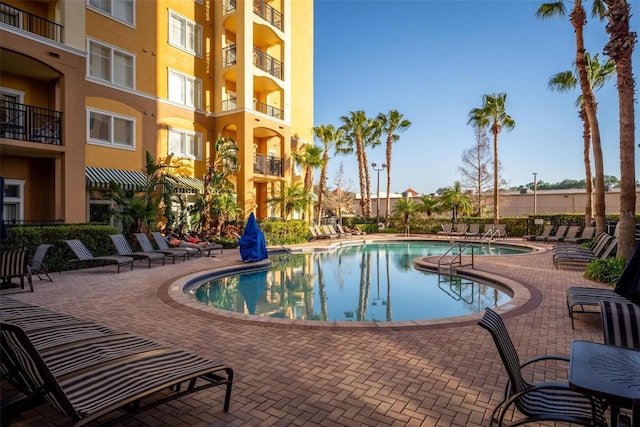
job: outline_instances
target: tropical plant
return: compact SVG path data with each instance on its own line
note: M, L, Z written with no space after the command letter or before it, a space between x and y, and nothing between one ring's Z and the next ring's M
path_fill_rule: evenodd
M494 170L493 175L494 184L493 211L493 224L499 223L499 170L498 147L498 136L502 129L510 130L515 127L515 122L513 118L506 113L506 93L498 93L500 94L483 95L483 105L479 108L475 108L470 111L468 123L473 124L475 127L488 128L493 135L493 149L494 155L493 166Z
M322 166L323 161L322 157L323 149L314 145L307 144L302 147L300 151L292 153L292 157L295 163L304 169L304 189L307 194L311 194L313 191L313 176L314 170ZM306 218L308 213L306 208L303 212L303 218Z
M604 232L606 227L605 205L604 167L599 127L596 112L595 99L589 81L586 63L583 31L587 20L587 15L582 0L573 0L573 8L568 17L574 30L576 43L576 56L575 63L578 74L581 91L584 99L585 112L590 128L592 148L594 156L595 182L595 197L594 206L596 221L596 233ZM565 1L561 0L544 3L537 9L536 16L543 19L566 15ZM606 14L603 0L592 0L591 16L602 20Z
M321 125L313 128L314 135L319 139L322 144L323 149L321 170L318 187L317 220L318 225L321 221L324 207L324 200L327 187L326 183L327 179L327 171L329 160L329 151L336 146L337 141L341 139L343 130L341 129L336 130L332 124L327 125Z
M582 95L577 98L576 104L579 108L579 116L583 122L584 155L586 186L585 223L591 224L592 218L592 195L593 191L591 165L590 157L591 145L591 136L590 127L583 96ZM610 59L601 65L598 53L592 57L588 52L585 52L585 61L590 88L594 92L603 86L613 75L615 68L614 64ZM578 85L578 78L574 72L568 70L556 74L550 78L548 85L550 89L560 92L566 92L575 89ZM594 105L597 114L597 103Z
M307 208L310 203L310 198L308 194L300 183L290 184L284 182L281 186L280 193L271 198L267 199L267 203L277 207L280 211L285 221L288 221L294 211L302 212Z
M614 257L616 258L599 259L588 264L585 270L584 277L590 279L600 282L610 284L615 284L621 275L627 263L625 259L621 257Z
M635 212L636 196L635 173L635 144L634 87L635 83L632 67L632 55L637 36L635 32L630 32L629 25L630 15L630 8L627 0L605 0L608 7L607 17L609 22L606 29L610 36L610 39L605 46L604 52L612 58L616 65L619 103L620 151L620 211L618 255L628 260L631 256L635 242Z
M337 154L351 154L355 152L357 160L360 191L360 202L362 215L368 218L371 216L370 196L370 182L368 164L365 148L367 146L373 146L375 141L379 141L380 131L379 123L374 119L367 117L365 112L361 110L359 111L351 112L347 115L340 118L343 123L341 127L343 133L341 138L337 141L336 150Z
M425 213L428 219L434 214L442 213L441 207L440 200L430 195L425 195L420 198L419 210Z
M390 110L387 115L382 113L378 114L377 119L380 124L382 133L386 135L386 151L385 153L387 172L386 200L385 221L388 225L390 210L391 172L392 150L392 144L400 139L398 132L403 132L411 126L411 122L408 120L403 118L403 115L396 110Z
M461 181L456 181L453 186L445 189L442 193L440 199L442 208L446 210L455 210L457 215L469 215L473 209L472 202L469 196L463 192Z
M411 219L420 212L420 206L416 203L410 198L402 198L397 201L394 207L392 212L395 217L402 219L405 229L409 227Z

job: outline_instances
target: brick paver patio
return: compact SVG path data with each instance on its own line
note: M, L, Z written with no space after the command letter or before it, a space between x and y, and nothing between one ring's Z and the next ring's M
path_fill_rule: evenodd
M456 319L455 323L429 322L414 327L382 328L308 328L299 322L256 322L224 317L178 304L168 296L169 285L188 275L218 267L242 265L238 250L226 250L222 256L198 259L149 269L140 261L133 270L115 274L115 266L52 275L54 283L35 281L35 293L10 293L16 298L172 345L228 364L236 371L230 413L222 412L223 389L209 390L160 406L127 421L125 425L172 426L343 425L358 426L487 426L492 410L501 399L507 376L489 334L476 324L479 314ZM598 286L582 277L583 268L555 270L548 249L530 254L476 258L475 270L513 279L529 291L531 300L502 314L522 359L541 354L569 354L571 339L602 340L599 316L577 314L575 331L565 309L565 288L573 285ZM69 424L69 419L61 416L46 404L20 414L14 425L46 427ZM566 365L557 370L566 372Z

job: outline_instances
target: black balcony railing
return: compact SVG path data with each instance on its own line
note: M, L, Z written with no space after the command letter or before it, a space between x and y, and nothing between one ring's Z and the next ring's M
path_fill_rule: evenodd
M13 102L5 100L0 100L0 138L3 138L28 141L57 145L62 145L61 134L61 130L62 112L42 108Z
M236 0L225 0L224 5L224 13L231 13L235 11L236 9Z
M277 108L261 102L254 99L254 110L273 117L280 119L284 119L284 114L283 110Z
M282 159L274 156L262 154L255 154L254 161L254 173L258 173L266 175L282 177L283 176Z
M237 59L236 50L236 45L234 44L223 48L222 57L223 55L223 67L228 67L236 64Z
M277 28L281 31L283 31L283 15L278 11L268 4L261 0L254 0L254 13L270 23L273 26Z
M281 80L283 79L283 66L282 62L274 58L256 47L254 47L253 54L253 62L256 67Z
M222 101L222 110L224 111L228 111L233 110L237 108L237 98L230 98Z
M0 2L0 23L12 26L55 41L60 43L64 43L63 36L64 27L54 22L9 5L5 3Z

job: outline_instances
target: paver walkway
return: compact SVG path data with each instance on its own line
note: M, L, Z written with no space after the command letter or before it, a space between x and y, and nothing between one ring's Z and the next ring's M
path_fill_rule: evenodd
M347 329L308 328L249 322L223 318L177 304L166 295L170 284L184 276L213 268L242 264L237 250L225 250L222 256L148 268L139 262L132 272L124 271L117 275L113 266L52 275L54 283L35 281L35 292L10 294L16 298L172 345L229 364L236 373L229 414L222 411L222 390L208 390L158 407L125 422L131 426L258 426L337 425L360 426L487 426L492 410L501 399L506 381L505 372L490 335L476 324L479 315L472 315L455 324L435 324L411 328ZM531 292L531 301L505 314L505 322L522 359L541 354L569 354L571 339L602 341L599 315L577 315L576 330L572 329L565 302L565 288L573 285L598 286L582 277L583 269L554 269L549 250L524 255L476 257L476 270L515 279ZM21 414L15 426L58 426L68 424L69 419L61 416L45 404ZM566 365L556 369L566 374Z

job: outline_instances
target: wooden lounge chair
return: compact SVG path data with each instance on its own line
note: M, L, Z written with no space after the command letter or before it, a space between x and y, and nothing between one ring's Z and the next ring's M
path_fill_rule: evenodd
M501 317L495 312L487 308L482 318L478 323L483 328L490 332L507 372L509 380L503 401L493 410L491 424L496 420L499 426L503 425L505 415L513 408L525 417L512 422L510 426L520 425L528 422L537 423L541 421L549 421L568 422L586 426L606 427L607 423L604 416L603 403L597 398L577 392L571 390L568 383L560 382L547 382L531 383L524 379L521 369L536 362L551 360L569 362L567 357L551 355L539 356L528 360L521 364L516 350Z
M162 262L163 267L165 264L165 255L161 253L157 252L144 252L138 251L134 252L126 238L123 234L119 234L115 235L109 235L119 255L124 256L129 256L137 260L146 260L148 263L148 267L150 268L152 262Z
M606 344L636 349L640 350L640 307L630 301L625 302L621 301L603 300L599 302L604 334L604 340Z
M169 246L168 242L160 232L151 232L152 235L159 249L163 250L170 249L174 249L181 250L187 253L187 259L189 259L191 255L198 257L201 253L197 248L193 247L175 247Z
M12 279L17 278L20 280L20 288L24 290L24 282L26 277L31 293L34 291L31 273L27 263L28 253L28 249L21 249L17 250L11 250L3 252L0 257L0 279L4 285L11 285Z
M175 262L176 257L181 257L184 262L188 258L188 254L186 251L180 250L176 248L160 249L155 249L152 244L148 237L145 233L133 233L140 246L144 252L156 252L164 254L167 257L172 257L172 263L176 263Z
M108 337L100 342L93 340L77 342L41 352L36 349L26 331L11 322L1 321L0 328L2 353L13 363L16 372L15 381L19 382L26 397L8 411L3 413L3 422L7 422L24 407L43 398L61 413L74 419L77 426L98 420L117 411L124 411L118 418L107 420L114 423L151 408L189 394L220 385L226 385L224 411L228 412L233 378L232 368L185 351L171 349L136 336Z
M103 256L95 257L81 241L76 239L66 240L65 241L77 258L76 260L70 260L72 264L92 266L117 265L117 272L119 273L121 266L128 265L133 269L134 258L127 256Z
M51 283L53 281L49 274L46 264L44 264L44 260L49 250L53 245L49 244L40 244L36 249L30 266L29 267L32 275L36 275L39 280L47 280ZM43 279L40 275L46 276L46 279Z

